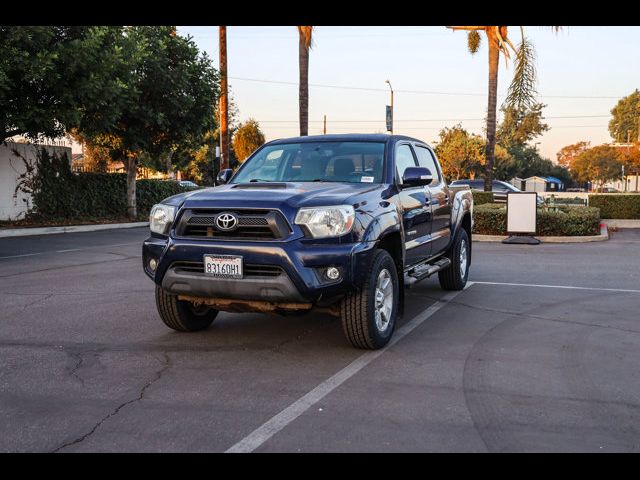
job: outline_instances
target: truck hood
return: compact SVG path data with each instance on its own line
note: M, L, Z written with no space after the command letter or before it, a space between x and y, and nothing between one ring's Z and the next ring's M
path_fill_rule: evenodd
M273 208L284 210L297 209L301 207L352 204L358 202L360 196L372 191L385 187L380 184L344 183L328 182L258 182L246 184L232 184L192 191L167 198L163 203L190 208Z

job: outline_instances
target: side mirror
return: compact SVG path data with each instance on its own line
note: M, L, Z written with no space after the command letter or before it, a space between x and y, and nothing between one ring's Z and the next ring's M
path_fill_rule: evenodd
M424 167L409 167L405 169L402 180L403 182L403 186L410 187L420 186L424 186L428 185L432 182L433 178L432 174L428 168Z
M232 169L224 169L219 172L217 176L216 183L216 184L220 185L227 184L231 178L233 171Z

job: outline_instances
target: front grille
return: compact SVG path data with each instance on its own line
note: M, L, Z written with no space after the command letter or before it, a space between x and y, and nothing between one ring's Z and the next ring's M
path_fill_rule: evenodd
M282 275L284 272L280 266L270 265L243 264L243 272L245 277L276 277ZM170 267L178 273L195 273L204 274L204 262L187 262L181 261L179 262L173 262Z
M292 232L288 224L282 215L277 210L225 209L188 209L182 215L176 226L176 235L183 237L197 237L212 238L224 240L276 240L284 238ZM216 224L216 217L222 213L232 213L238 220L237 227L231 231L221 231Z

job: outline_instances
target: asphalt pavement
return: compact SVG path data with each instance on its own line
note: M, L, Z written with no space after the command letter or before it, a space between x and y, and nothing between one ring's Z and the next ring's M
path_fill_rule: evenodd
M346 343L338 318L318 314L286 317L221 313L208 331L179 334L165 327L156 313L152 282L142 272L140 255L147 228L0 239L0 452L182 452L256 451L261 452L380 452L451 451L474 452L551 451L623 452L640 450L640 230L613 231L610 241L582 244L511 245L474 243L469 288L453 295L440 290L436 278L425 280L407 292L407 306L393 345L377 352L359 352Z

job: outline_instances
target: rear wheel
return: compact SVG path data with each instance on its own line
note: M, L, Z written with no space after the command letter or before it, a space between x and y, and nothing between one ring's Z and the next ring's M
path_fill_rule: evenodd
M157 309L161 318L166 325L171 328L178 331L198 331L208 328L217 316L218 311L204 304L195 304L191 302L179 300L177 296L167 292L157 285L155 293Z
M386 250L376 250L371 265L363 285L358 289L347 294L341 304L341 314L343 330L347 338L354 347L365 349L380 349L388 343L394 331L398 309L399 285L396 267L393 259Z
M459 228L452 245L446 255L451 261L451 265L445 269L441 270L438 274L440 286L446 290L461 290L466 286L470 262L471 247L468 235L465 229Z

